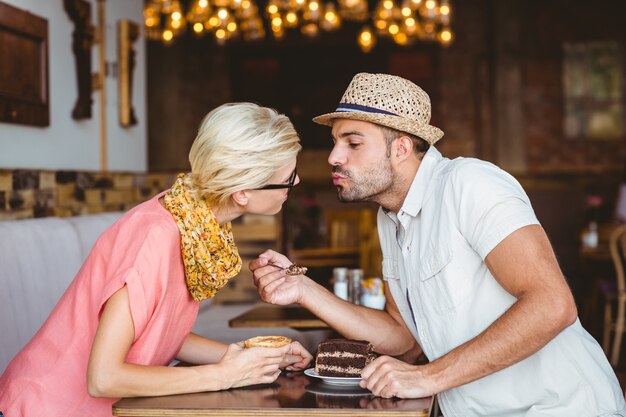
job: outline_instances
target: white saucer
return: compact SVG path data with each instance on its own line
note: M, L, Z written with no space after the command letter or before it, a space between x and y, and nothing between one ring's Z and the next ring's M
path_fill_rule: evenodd
M306 391L315 394L334 396L359 397L363 397L365 396L370 397L374 395L368 390L359 387L361 386L339 385L331 385L322 381L318 382L316 381L304 387Z
M342 386L359 386L359 382L361 381L362 377L336 377L324 376L320 375L316 372L314 368L309 368L304 371L304 374L310 377L318 378L322 380L322 382L333 385Z

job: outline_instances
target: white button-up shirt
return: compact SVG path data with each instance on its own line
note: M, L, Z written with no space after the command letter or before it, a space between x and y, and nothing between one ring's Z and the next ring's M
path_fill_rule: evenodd
M432 146L424 157L401 210L397 213L378 210L378 227L383 255L383 276L404 320L431 362L484 331L516 301L494 278L483 260L494 247L515 230L538 222L528 198L520 185L513 177L490 163L470 158L446 159ZM624 398L615 375L598 343L585 331L578 320L535 354L509 367L470 383L439 394L440 405L446 417L477 416L540 417L626 416Z

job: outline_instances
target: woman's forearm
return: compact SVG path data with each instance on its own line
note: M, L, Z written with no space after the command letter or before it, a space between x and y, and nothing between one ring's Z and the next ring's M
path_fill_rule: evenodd
M176 359L188 363L197 365L218 363L229 346L223 343L205 338L194 333L190 333L185 340L180 350L176 356Z
M146 366L124 363L105 372L100 372L88 377L88 391L91 396L98 397L117 398L122 397L155 396L218 390L227 388L226 384L220 378L219 365L208 365L189 367Z

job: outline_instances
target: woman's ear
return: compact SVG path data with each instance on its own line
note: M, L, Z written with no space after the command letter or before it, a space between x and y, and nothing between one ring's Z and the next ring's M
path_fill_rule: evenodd
M231 199L238 205L242 206L246 206L248 203L249 199L247 194L246 191L237 191L231 195Z

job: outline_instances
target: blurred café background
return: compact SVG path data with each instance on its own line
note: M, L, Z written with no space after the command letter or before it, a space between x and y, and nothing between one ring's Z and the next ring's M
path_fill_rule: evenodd
M491 161L514 175L523 184L549 237L576 298L582 323L602 343L604 339L606 300L622 300L609 244L610 235L626 218L625 170L626 154L624 46L626 42L625 5L622 0L589 1L577 0L220 0L0 0L0 221L15 221L36 217L66 217L125 210L169 187L176 173L188 170L187 154L203 115L224 102L253 101L288 114L300 134L304 148L298 160L299 185L276 218L245 216L236 226L235 235L245 260L270 247L285 252L298 263L309 267L312 277L331 288L333 267L363 268L364 278L381 277L374 206L366 204L343 205L337 202L326 159L332 145L329 129L312 124L311 117L334 109L353 74L361 71L390 73L410 79L425 89L433 102L432 122L446 133L437 147L446 157L475 157ZM246 270L214 301L224 303L257 301L258 297Z

